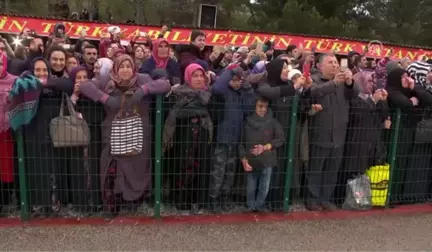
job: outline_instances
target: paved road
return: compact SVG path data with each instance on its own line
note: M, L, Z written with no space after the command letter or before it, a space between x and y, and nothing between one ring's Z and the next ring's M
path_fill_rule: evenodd
M427 250L432 250L432 215L423 214L408 216L385 216L346 220L304 221L291 221L260 223L233 224L195 225L170 225L166 224L133 226L79 226L7 228L0 229L0 250L25 250L29 251L54 250L85 250L89 251L104 250L152 250L165 251L169 250L222 251L273 251L277 250L282 251L334 250L343 251L386 251L390 250L397 251L408 250L412 251Z

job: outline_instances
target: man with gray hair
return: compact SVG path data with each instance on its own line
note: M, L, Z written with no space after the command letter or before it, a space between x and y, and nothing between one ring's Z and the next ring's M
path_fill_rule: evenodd
M331 202L331 198L335 188L337 181L338 172L342 162L346 132L348 124L349 112L349 100L359 94L359 89L354 82L352 76L352 72L348 69L341 69L335 56L331 54L327 54L321 56L317 65L319 72L312 75L313 83L311 88L307 91L314 104L321 104L322 110L309 118L309 136L310 150L309 167L306 173L308 193L306 204L307 208L312 211L324 210L329 211L337 209Z

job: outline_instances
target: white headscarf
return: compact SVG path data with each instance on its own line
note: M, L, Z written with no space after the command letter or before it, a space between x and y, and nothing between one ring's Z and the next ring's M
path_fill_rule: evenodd
M96 61L96 65L99 65L100 67L100 75L99 80L107 80L107 82L110 78L110 73L112 69L113 65L113 61L111 59L107 58L100 58ZM97 80L97 79L96 75L93 79L93 80Z

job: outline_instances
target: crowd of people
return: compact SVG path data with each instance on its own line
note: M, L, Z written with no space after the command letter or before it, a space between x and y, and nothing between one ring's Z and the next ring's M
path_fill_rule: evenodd
M335 54L315 54L292 45L282 52L276 52L271 40L248 47L206 47L206 33L193 29L188 45L173 45L163 38L166 26L162 27L161 36L154 40L147 38L145 43L136 43L138 36L125 44L118 27L109 27L110 36L97 42L85 39L85 33L74 43L66 36L64 24L58 24L47 41L26 28L19 36L19 41L13 44L3 38L0 42L1 129L0 136L0 206L5 206L20 195L18 188L15 131L21 129L24 138L25 176L30 211L33 216L65 215L81 216L98 211L112 218L125 208L131 212L152 204L154 172L154 131L162 126L162 161L163 205L173 205L177 210L197 212L206 209L216 213L231 211L234 206L244 204L247 212L281 211L285 200L284 193L288 163L294 162L290 198L312 211L334 211L343 200L347 180L365 172L369 167L387 162L387 147L395 109L402 109L391 204L424 202L431 197L432 140L427 132L418 130L419 124L428 126L429 108L432 103L432 83L431 62L422 59L412 62L406 58L396 62L388 58L368 59L360 52L349 52L348 65L340 64ZM157 95L163 97L163 125L155 125L155 103ZM286 151L288 143L293 141L295 145L294 160L289 159ZM295 125L291 114L295 99L298 105ZM288 138L291 127L296 127L295 139ZM233 195L241 195L241 201L235 201Z

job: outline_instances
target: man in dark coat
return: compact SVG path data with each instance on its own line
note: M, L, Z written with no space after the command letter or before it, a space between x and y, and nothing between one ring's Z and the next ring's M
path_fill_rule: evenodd
M309 169L306 175L307 181L308 195L306 203L307 208L312 211L325 210L330 211L336 208L331 202L331 198L337 181L337 176L342 160L349 115L349 100L359 94L359 90L352 78L352 74L350 70L341 71L337 60L334 55L324 55L320 58L318 66L319 72L312 76L313 82L312 86L308 91L310 98L314 100L314 103L320 104L324 109L310 117L309 130L310 153L309 164Z

